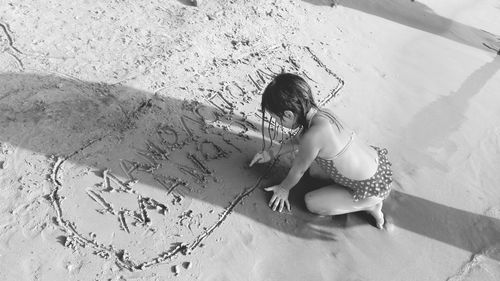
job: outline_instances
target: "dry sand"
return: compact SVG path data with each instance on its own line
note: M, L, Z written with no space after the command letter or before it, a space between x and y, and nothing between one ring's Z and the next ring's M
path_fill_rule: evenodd
M500 82L500 58L494 52L500 48L500 4L494 0L474 1L342 0L333 8L328 0L260 1L198 1L197 8L188 1L18 1L0 1L0 280L347 280L500 280ZM283 178L287 160L273 166L247 167L250 158L261 148L259 111L260 91L273 75L283 70L299 73L309 80L320 103L333 109L370 143L389 148L395 174L394 189L384 207L387 218L386 230L379 231L365 214L351 214L332 218L315 216L304 209L303 193L316 185L304 179L291 193L292 212L278 214L267 207L268 194L261 189Z

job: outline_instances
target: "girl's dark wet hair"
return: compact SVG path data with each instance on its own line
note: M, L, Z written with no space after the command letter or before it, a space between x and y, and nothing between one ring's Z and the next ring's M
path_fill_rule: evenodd
M305 128L307 125L306 115L311 108L318 108L314 100L311 89L307 82L304 79L297 75L289 73L283 73L276 76L268 85L265 89L262 96L261 107L264 118L265 109L281 118L286 110L290 110L294 115L298 117L297 123Z
M263 93L261 102L262 118L262 150L266 150L265 135L265 114L266 110L281 118L286 110L290 110L297 117L297 123L303 128L307 127L306 115L312 107L317 108L309 85L304 79L297 75L289 73L283 73L278 75L268 84ZM277 135L276 124L274 122L274 129L270 129L272 124L273 126L272 117L268 120L268 131L271 147ZM281 138L282 136L281 143L283 143L284 132L282 127Z
M297 124L303 129L307 129L308 125L308 122L306 118L307 113L313 108L318 109L313 97L311 89L307 82L304 79L297 75L289 73L283 73L276 76L268 85L263 92L261 104L262 116L262 142L263 140L262 150L266 150L265 135L265 112L266 110L281 118L286 110L290 110L297 118ZM276 122L274 129L271 129L272 121L272 117L268 121L269 123L268 132L271 142L271 147L276 136ZM333 115L333 121L339 131L341 130L342 126ZM306 130L300 130L301 135ZM281 143L283 143L283 130ZM271 132L274 131L274 137Z

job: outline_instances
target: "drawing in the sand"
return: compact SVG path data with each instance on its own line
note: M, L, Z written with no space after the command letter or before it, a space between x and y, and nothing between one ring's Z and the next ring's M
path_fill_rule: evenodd
M42 1L0 1L0 280L106 280L249 281L282 280L292 281L341 280L500 280L500 156L499 97L500 81L500 23L497 0L423 1L400 0L198 1L185 0L117 1ZM299 115L309 129L301 131L289 121L290 113L272 110L274 117L260 105L267 87L281 73L294 73L308 83L319 111ZM376 194L378 188L387 189L391 176L383 156L368 162L360 151L375 151L371 147L357 145L358 140L387 149L394 179L382 210L355 211L348 180L366 178L354 176L353 153L360 166L381 167L383 182L369 181L366 191L375 208L385 193ZM278 188L294 185L286 176L295 170L294 159L304 160L299 154L285 154L287 139L300 140L317 128L323 141L335 140L323 150L323 167L311 166L285 198ZM344 193L328 194L335 173ZM268 162L248 166L257 152ZM341 155L334 159L328 157L338 151Z
M140 125L127 130L121 139L111 145L103 143L111 141L105 137L89 143L71 155L55 158L51 176L54 187L50 199L57 213L55 221L65 234L59 238L66 247L90 249L97 256L115 260L120 267L131 271L142 270L157 264L168 262L178 254L193 251L221 224L239 203L259 186L263 178L249 178L244 180L250 187L243 186L229 190L220 183L224 181L220 172L232 155L252 152L255 146L251 137L260 136L259 124L261 116L258 105L262 86L270 82L279 72L273 72L262 60L245 57L219 68L220 72L232 72L235 67L241 67L249 74L240 80L222 82L219 90L212 90L207 86L199 89L206 93L200 101L185 101L174 111L165 115L166 120L145 128ZM303 74L319 90L319 81L330 81L321 86L327 90L318 91L319 102L324 105L337 94L344 82L321 62L309 48L287 46L282 49L260 55L271 57L278 62L279 71L288 70ZM158 106L163 115L170 105L159 97L143 103L141 108ZM88 162L98 163L96 168L80 167L67 161L76 156L89 158ZM206 196L216 188L219 206L192 199ZM236 172L247 163L241 163L230 170ZM148 124L148 114L138 117ZM95 209L93 213L80 211L87 208ZM302 59L291 58L298 53ZM112 243L105 243L110 236ZM155 237L145 241L143 237Z

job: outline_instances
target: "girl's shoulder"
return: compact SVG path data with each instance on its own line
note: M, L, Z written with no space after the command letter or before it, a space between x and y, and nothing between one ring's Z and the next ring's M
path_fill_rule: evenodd
M315 124L306 130L300 137L300 145L302 146L306 146L319 147L323 146L324 139L327 134L324 129L321 129L321 125L317 124Z
M310 123L308 128L304 131L302 138L314 139L319 138L323 138L330 134L331 126L330 122L326 119L318 116L314 116Z
M350 131L350 129L344 126L343 122L339 120L335 114L329 110L320 109L312 118L308 128L304 135L308 135L304 137L312 139L317 139L321 141L327 143L331 143L334 139L342 138L346 131Z
M343 130L344 126L343 121L341 121L337 115L332 111L328 109L319 109L318 111L312 119L311 126L316 120L316 123L321 125L323 126L327 126L332 125L337 128L339 132Z

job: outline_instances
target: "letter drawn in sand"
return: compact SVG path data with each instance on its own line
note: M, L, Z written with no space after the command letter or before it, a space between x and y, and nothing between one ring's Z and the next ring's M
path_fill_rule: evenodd
M223 114L221 110L217 110L210 108L206 105L200 104L194 110L195 115L196 115L202 120L206 123L213 123L219 120L220 118Z
M205 123L201 121L199 121L191 117L184 115L180 117L179 116L181 124L183 128L188 135L188 139L185 141L188 143L192 141L194 141L199 137L194 132L201 129L204 130L205 128ZM190 128L189 124L195 128ZM196 127L192 125L197 125Z
M175 129L170 126L166 124L162 125L159 125L156 132L161 141L161 143L171 149L174 148L178 148L182 146L183 145L179 143L179 138L178 133Z
M137 164L131 161L127 160L122 160L121 158L120 162L120 166L123 172L128 178L129 182L130 181L136 180L135 179L132 174L137 168L138 166ZM109 184L109 178L108 180L108 186Z
M136 193L136 191L131 188L131 185L137 181L135 179L127 182L122 181L108 170L109 169L105 169L102 176L104 181L103 185L104 189L103 191L110 192L119 192ZM111 184L112 182L116 184Z
M102 207L103 207L103 210L98 210L99 213L103 213L106 212L110 214L116 215L117 213L114 209L112 205L108 202L99 194L96 191L92 190L87 190L87 192L88 196Z
M226 158L229 154L225 151L218 145L211 141L207 140L204 140L197 143L197 150L202 154L205 160L213 160L221 158Z
M216 183L218 180L213 171L208 168L207 165L203 159L194 153L187 153L187 159L189 159L194 166L194 167L182 164L177 164L178 169L184 174L192 177L196 182L200 184L204 183L203 187L205 187L208 182L208 178L212 178Z
M214 91L207 97L207 101L215 107L225 114L232 114L235 108L235 107L234 103L230 101L219 92Z

